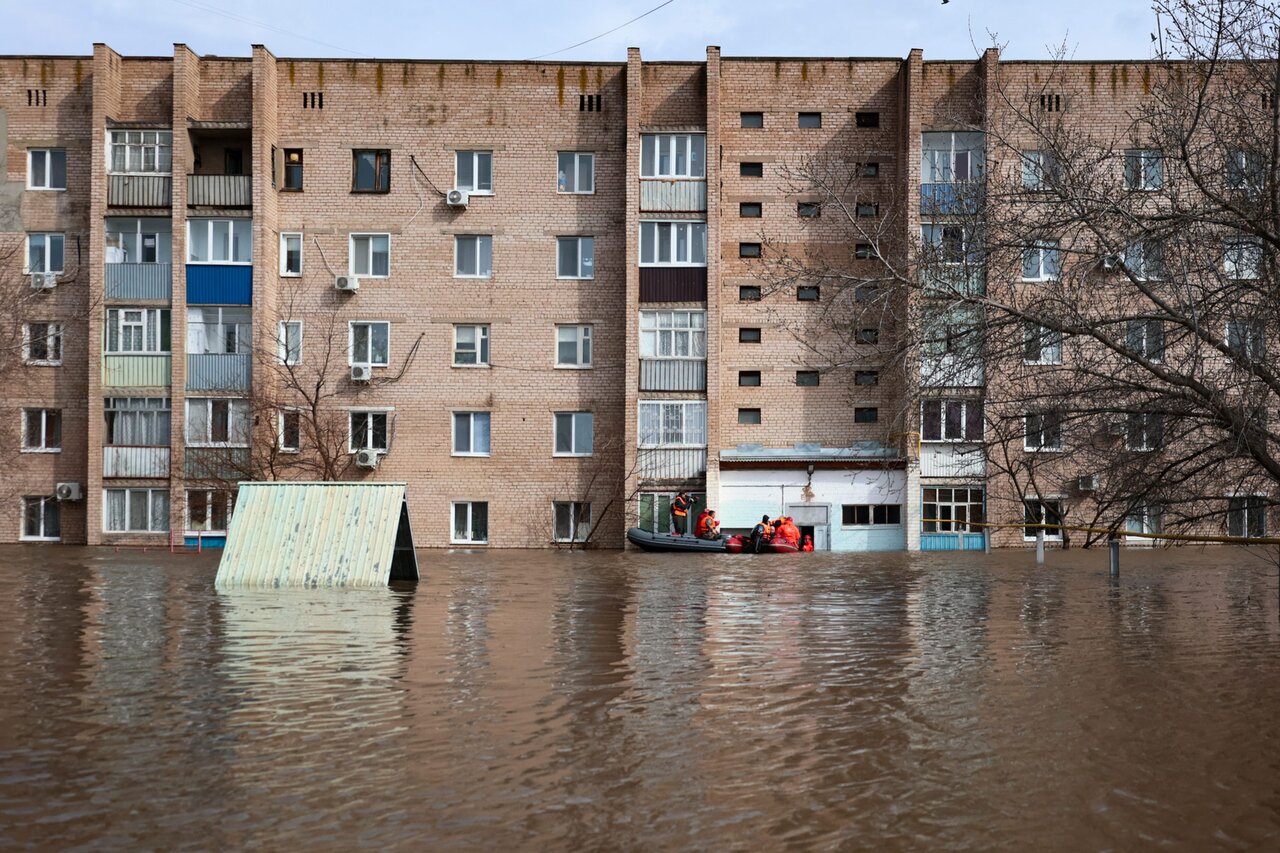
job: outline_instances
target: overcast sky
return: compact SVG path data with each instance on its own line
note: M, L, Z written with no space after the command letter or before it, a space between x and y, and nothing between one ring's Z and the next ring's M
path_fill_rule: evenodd
M278 56L526 59L548 54L603 33L659 5L663 0L607 0L519 2L515 0L383 0L372 2L337 0L17 0L6 5L0 36L0 54L88 54L97 40L130 55L172 55L172 43L183 42L201 54L247 55L252 43L263 43ZM923 48L926 58L969 58L995 40L1004 45L1006 58L1044 59L1054 46L1065 44L1077 59L1150 58L1154 20L1148 0L952 0L944 6L940 0L813 0L809 2L767 2L763 0L675 0L614 33L552 57L565 60L624 60L626 46L640 46L645 59L701 59L708 44L720 45L725 55L904 56L913 47Z

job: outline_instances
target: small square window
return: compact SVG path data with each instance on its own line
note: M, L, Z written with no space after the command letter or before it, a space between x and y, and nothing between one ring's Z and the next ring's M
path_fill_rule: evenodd
M874 423L878 422L878 408L874 407L855 407L854 412L854 423Z
M879 162L865 162L858 165L858 177L874 178L879 176L880 166Z
M879 328L859 328L856 334L856 342L859 344L878 344L879 332Z
M742 387L759 387L761 384L761 372L757 370L755 371L739 371L738 376L738 385Z
M762 297L761 288L757 286L744 285L739 287L739 301L760 301Z
M455 235L455 277L472 278L489 278L492 274L492 235Z
M859 128L878 128L880 125L880 113L868 111L866 112L855 112L855 125Z
M744 343L761 343L762 339L762 333L760 328L744 328L739 328L739 342Z
M757 425L762 423L762 413L760 408L738 408L738 423L744 425Z
M798 115L798 127L802 129L820 129L822 126L822 112L800 112Z
M742 162L740 165L740 177L763 177L763 163L759 162Z
M873 259L875 256L872 246L870 244L860 243L855 245L855 258L859 260L866 260Z
M745 202L740 204L740 218L762 218L762 203L758 202Z
M798 202L797 207L798 215L802 218L819 218L821 214L821 204L816 202Z
M858 203L856 206L856 215L859 217L874 217L878 215L878 204L872 203Z
M878 385L879 377L878 371L855 371L855 385L864 386L871 386Z
M453 365L461 367L487 367L489 363L489 347L490 327L486 325L454 325L454 336Z
M820 382L819 372L811 370L801 370L796 372L796 386L813 387L819 386Z
M759 129L764 127L764 114L761 112L741 112L740 115L741 128L748 129Z
M879 293L879 287L876 285L860 285L854 289L854 299L858 302L869 302L875 300Z
M820 290L818 286L799 286L797 289L797 301L808 302L817 302L820 298Z
M757 258L761 257L762 251L762 247L760 243L748 243L744 242L739 244L739 258Z
M590 194L594 192L594 154L583 152L559 152L557 164L557 192L571 194Z
M360 150L353 150L352 183L351 192L389 193L390 177L390 150Z
M28 175L27 188L35 190L66 190L66 153L64 149L31 149L28 153Z
M474 195L489 195L493 193L492 170L492 151L456 151L455 187Z
M284 181L282 189L286 191L303 191L303 149L284 149L283 153L284 169Z

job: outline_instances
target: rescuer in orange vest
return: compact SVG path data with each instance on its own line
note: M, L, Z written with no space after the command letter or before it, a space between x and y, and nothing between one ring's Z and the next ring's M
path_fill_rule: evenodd
M681 490L673 500L670 509L675 535L684 535L687 528L687 516L692 502L687 492Z
M803 538L803 543L801 547L801 552L812 552L814 548L811 537L806 534Z

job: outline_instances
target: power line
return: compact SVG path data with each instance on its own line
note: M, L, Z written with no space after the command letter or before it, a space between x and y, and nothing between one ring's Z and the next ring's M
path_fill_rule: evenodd
M265 29L279 34L343 52L366 58L370 58L368 54L302 35L292 31L267 23L259 21L231 12L191 0L169 0L173 3L226 18L233 21Z
M525 61L532 61L560 54L597 40L615 32L671 4L675 0L664 0L666 1L652 8L640 15L607 31L577 43L561 49L530 58Z

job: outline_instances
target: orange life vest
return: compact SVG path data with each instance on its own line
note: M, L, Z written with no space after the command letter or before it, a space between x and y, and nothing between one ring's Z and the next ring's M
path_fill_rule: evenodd
M704 511L697 519L695 527L695 535L701 537L705 535L709 532L711 527L709 514Z
M687 515L690 504L690 499L678 495L672 502L672 513L677 516L682 517L688 516Z

